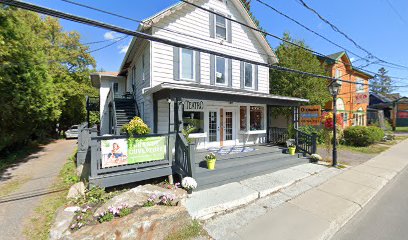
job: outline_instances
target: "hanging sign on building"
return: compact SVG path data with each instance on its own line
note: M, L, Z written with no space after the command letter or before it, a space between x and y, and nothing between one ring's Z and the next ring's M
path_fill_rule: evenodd
M135 138L125 139L119 139L101 140L101 146L102 168L113 167L122 165L140 163L153 161L160 160L164 160L166 156L166 139L163 135L158 137Z
M315 105L311 106L301 106L299 110L299 122L300 126L316 126L320 125L321 121L321 106L319 105Z
M354 102L357 104L368 104L369 102L369 94L367 93L356 93L354 96Z
M184 111L203 111L205 106L204 101L196 100L185 100L183 103L184 107Z

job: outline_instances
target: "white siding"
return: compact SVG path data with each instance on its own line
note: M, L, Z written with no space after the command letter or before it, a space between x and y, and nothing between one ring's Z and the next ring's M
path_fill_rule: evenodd
M222 46L219 41L210 37L209 13L191 6L185 6L170 15L163 18L156 26L173 30L204 39L208 40L211 42L196 39L154 27L153 35L204 48L208 48L215 51L250 59L252 60L267 63L267 58L266 53L251 30L236 23L232 22L232 43L224 42ZM173 75L173 47L168 45L152 42L152 82L153 86L164 82L174 82ZM232 2L228 1L228 6L216 0L211 0L201 5L206 8L211 8L221 13L232 16L232 18L242 22L246 22L235 7ZM258 82L258 91L266 93L269 93L269 70L265 67L259 67ZM210 84L210 66L209 55L201 53L201 84ZM233 88L240 88L240 62L233 60L233 64L232 73L233 71L232 82ZM249 51L235 49L237 48L245 49ZM227 46L233 46L233 48Z

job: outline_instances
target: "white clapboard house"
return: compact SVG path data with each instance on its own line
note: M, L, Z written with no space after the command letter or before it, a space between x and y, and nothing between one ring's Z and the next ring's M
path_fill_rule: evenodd
M141 117L155 133L166 133L174 131L178 121L181 127L194 126L193 132L188 136L195 140L198 149L206 149L212 147L258 144L267 141L267 127L286 127L286 119L280 116L272 116L270 109L274 107L287 106L297 106L305 104L308 100L284 96L269 95L270 86L269 81L269 68L187 49L134 37L129 47L118 73L100 72L91 76L93 86L100 88L101 135L108 134L119 134L121 126L137 115ZM143 21L137 30L151 35L198 47L263 63L276 64L278 60L263 34L222 17L225 16L256 28L257 27L246 9L240 0L198 0L193 3L223 15L220 16L183 2L178 3Z

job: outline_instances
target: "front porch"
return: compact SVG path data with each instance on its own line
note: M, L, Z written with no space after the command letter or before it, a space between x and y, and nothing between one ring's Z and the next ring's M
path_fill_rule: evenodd
M197 190L201 190L243 180L260 175L262 175L309 162L309 159L298 156L299 155L292 156L286 153L284 153L286 148L272 145L262 144L264 145L241 146L205 149L197 151L195 155L195 178L199 186ZM208 170L204 158L208 153L213 152L217 157L216 166L215 170Z

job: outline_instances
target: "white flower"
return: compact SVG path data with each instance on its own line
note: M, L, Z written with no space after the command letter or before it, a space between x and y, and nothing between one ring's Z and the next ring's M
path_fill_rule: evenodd
M322 160L322 157L318 154L312 154L311 157L313 159L320 161Z
M193 190L193 189L197 188L197 183L195 179L190 177L186 177L182 179L182 187L189 190Z

